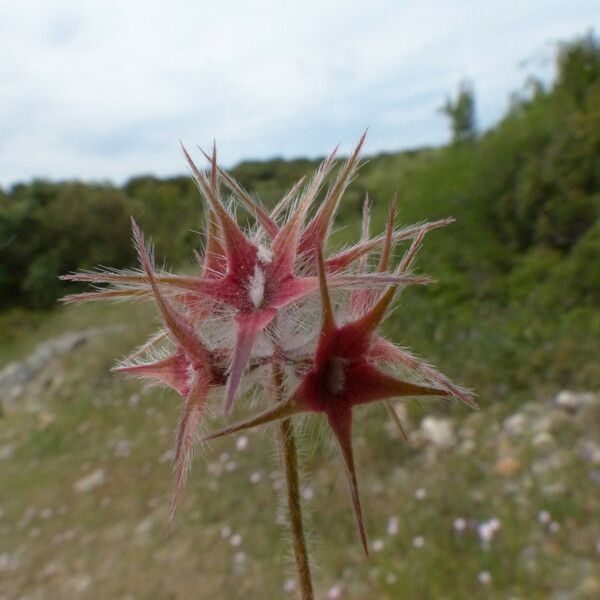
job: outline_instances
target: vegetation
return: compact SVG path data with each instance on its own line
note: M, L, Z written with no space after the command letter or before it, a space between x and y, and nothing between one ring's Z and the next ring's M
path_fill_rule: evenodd
M319 598L339 579L350 597L598 597L600 575L593 571L600 531L591 518L597 511L597 455L589 445L598 435L598 406L568 422L557 413L548 429L558 452L546 452L539 425L547 422L547 401L560 389L598 390L600 381L600 171L600 44L591 34L561 47L555 82L547 88L535 80L513 99L506 115L493 129L445 147L371 157L344 199L334 246L358 239L361 204L367 190L373 201L373 230L382 228L393 193L399 194L399 218L404 223L455 215L458 223L429 235L418 267L440 281L426 289L406 289L386 330L390 337L427 357L455 379L476 390L485 413L464 417L462 408L450 407L461 437L455 451L430 454L403 447L392 435L381 435L385 415L358 424L358 461L382 466L362 470L371 535L385 544L368 565L356 554L340 557L339 547L326 539L318 550ZM0 449L14 447L14 458L1 464L0 485L16 491L0 505L0 529L8 554L22 561L5 587L10 598L42 588L65 598L81 587L91 597L187 597L191 594L278 597L285 582L285 548L271 507L279 477L264 466L272 449L258 433L249 438L253 453L240 450L232 439L220 441L195 473L171 536L162 528L170 497L166 481L176 412L163 395L137 393L137 385L108 375L116 353L142 341L151 328L148 309L88 305L47 310L66 290L56 275L101 264L124 268L133 264L129 218L132 214L156 244L159 260L183 261L198 244L203 215L198 193L189 177L164 180L140 176L121 186L35 181L0 193L0 306L0 363L25 355L36 343L63 330L126 323L126 329L102 334L83 360L73 356L32 390L26 413L7 412L0 435ZM306 449L305 466L320 487L303 482L304 497L323 524L338 521L350 540L354 534L344 499L332 503L330 496L344 484L331 475L331 453L323 445ZM245 188L271 205L318 161L242 162L232 172ZM536 399L530 431L515 439L502 424L506 417L523 412ZM495 516L504 524L496 543L484 548L476 527ZM105 469L107 480L87 494L74 492L73 483L98 468ZM508 455L517 458L516 474L490 473ZM415 429L424 411L420 404L410 404L407 417ZM541 516L546 509L563 529L552 532ZM469 534L457 535L453 519L465 517ZM386 521L396 515L401 518L395 534L385 533ZM245 495L249 474L256 475L257 494ZM483 593L478 575L491 573L492 586ZM85 572L94 571L94 586L86 588ZM428 501L419 501L419 489L426 489ZM157 440L155 423L166 423ZM143 486L129 485L143 473ZM198 592L197 572L202 571L202 590ZM580 444L591 459L580 459ZM117 450L125 440L132 451ZM43 517L50 506L54 517Z
M459 143L472 141L476 135L475 95L471 85L467 81L462 81L459 87L458 94L455 100L447 99L445 103L440 109L450 120L452 132L452 139L454 143Z
M552 386L599 386L600 366L590 358L597 352L600 335L600 270L591 268L600 246L600 45L591 34L562 47L558 57L556 82L548 89L534 82L513 99L509 111L496 127L470 142L441 148L373 157L362 167L360 183L351 187L344 202L336 243L341 244L357 238L361 204L366 190L372 196L375 226L382 227L390 198L398 191L401 221L406 222L456 215L457 225L432 234L422 267L441 281L427 290L407 290L402 311L397 314L392 329L440 364L449 364L454 376L463 376L487 398ZM132 214L157 245L157 255L178 264L201 242L195 231L201 230L202 208L193 181L187 177L159 180L152 177L136 177L120 188L74 182L20 184L0 195L0 298L3 307L48 308L67 290L57 278L59 274L100 264L121 267L133 264L129 218ZM232 170L238 182L270 206L299 178L318 161L290 161L244 162ZM486 356L483 364L472 356Z
M0 498L0 597L109 599L296 598L293 560L281 519L284 512L283 483L270 430L249 432L246 436L219 440L199 451L175 522L168 524L172 451L179 410L177 395L140 388L139 383L109 374L115 355L124 355L153 331L151 306L88 304L67 307L42 320L24 336L30 349L61 331L98 326L105 329L63 359L56 359L25 388L17 410L9 410L0 421L0 488L11 491ZM503 400L479 412L463 411L454 418L455 445L439 447L421 438L420 421L438 402L412 403L403 421L412 439L408 447L383 410L356 411L356 457L372 553L366 561L356 538L354 518L347 502L343 465L321 422L312 417L300 428L301 492L309 527L317 598L372 599L554 598L596 599L600 578L596 546L600 538L597 456L592 453L600 435L600 401L572 415L555 408L551 398L510 407ZM497 519L501 529L489 528Z

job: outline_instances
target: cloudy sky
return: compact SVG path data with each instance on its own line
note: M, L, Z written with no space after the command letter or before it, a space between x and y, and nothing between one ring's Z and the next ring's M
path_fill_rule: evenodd
M228 166L242 159L322 155L339 141L347 151L366 126L370 126L366 154L444 142L448 136L447 123L436 110L464 77L475 84L479 123L485 127L495 122L505 110L510 92L518 89L532 72L550 80L556 42L600 26L600 7L597 0L530 0L524 1L370 0L305 0L301 2L237 0L108 1L0 0L0 185L37 177L123 180L136 173L167 175L186 172L177 142L206 145L216 138L223 162Z

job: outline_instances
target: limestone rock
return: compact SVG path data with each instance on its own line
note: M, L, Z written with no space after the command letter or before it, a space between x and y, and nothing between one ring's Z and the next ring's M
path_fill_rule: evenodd
M455 436L453 427L453 423L450 419L438 418L430 416L424 418L421 423L421 429L426 439L435 446L441 448L449 448L455 445Z
M86 493L100 486L105 483L106 479L106 473L104 469L99 468L93 471L89 474L82 478L77 481L74 486L76 491L80 493Z

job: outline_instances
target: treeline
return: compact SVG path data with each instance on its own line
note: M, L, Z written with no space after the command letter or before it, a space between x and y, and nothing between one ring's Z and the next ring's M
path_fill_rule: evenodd
M155 242L158 257L167 257L172 265L191 259L193 249L200 249L201 240L197 232L202 230L203 208L199 194L191 178L182 177L160 180L152 176L134 177L121 187L104 184L91 184L74 181L56 183L40 180L27 184L17 184L8 192L0 192L0 308L17 305L33 308L50 308L65 291L65 284L58 279L59 275L75 270L88 269L101 265L119 268L135 265L135 255L131 241L130 217L134 217ZM309 167L307 161L272 161L267 163L242 163L234 170L236 177L247 189L258 190L272 202L295 177L299 178Z
M374 157L365 165L358 185L351 190L342 219L352 223L365 189L376 198L388 198L397 190L409 208L402 216L424 218L450 214L459 216L464 226L459 240L446 236L449 245L434 256L456 275L451 281L459 287L473 280L464 273L502 274L504 286L487 282L488 293L529 294L533 285L568 286L570 302L597 302L600 292L600 220L600 46L592 33L562 46L557 59L555 82L548 89L532 80L522 94L514 96L508 113L496 127L480 136L465 139L441 149ZM36 181L0 191L0 308L16 305L37 308L51 307L65 291L58 277L61 273L103 265L122 268L136 263L130 239L130 215L135 217L156 243L159 259L166 256L172 265L189 259L192 249L199 247L203 211L199 195L190 177L161 180L149 176L133 178L120 188L106 184ZM275 203L289 186L315 166L315 161L242 162L232 172L242 185L269 204ZM506 276L512 287L507 291ZM428 205L428 197L437 201Z
M591 33L573 42L562 45L557 57L555 82L547 89L538 81L530 79L522 92L513 95L508 113L496 126L473 141L455 144L441 150L419 167L420 177L404 176L405 185L417 188L415 199L426 203L425 190L431 191L441 205L463 221L461 234L450 232L455 241L461 242L460 249L451 248L447 258L453 271L466 271L473 275L486 273L480 289L512 301L528 300L546 308L554 302L568 308L579 304L600 307L600 99L600 43ZM437 180L435 184L423 184L424 179Z

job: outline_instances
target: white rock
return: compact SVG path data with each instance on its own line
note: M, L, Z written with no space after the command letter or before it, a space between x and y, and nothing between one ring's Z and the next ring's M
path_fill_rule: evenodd
M533 437L532 442L533 446L537 448L543 449L547 449L553 447L554 443L554 439L552 435L545 431L541 431L543 432L538 433Z
M115 450L115 457L128 457L131 453L131 443L127 440L120 440L117 444Z
M0 461L7 461L9 460L13 457L16 447L14 444L8 444L1 447L0 448Z
M110 328L91 328L86 330L77 332L67 332L56 338L41 342L32 353L22 361L10 363L0 371L0 402L4 401L8 403L18 400L25 390L25 386L39 374L53 358L72 352L90 339L97 336Z
M150 533L154 522L152 517L149 517L139 522L135 529L135 533L140 536L144 536Z
M555 404L565 410L571 412L575 412L585 406L592 404L594 400L594 395L590 393L578 393L567 390L562 390L555 398Z
M244 435L243 435L236 439L236 449L240 451L243 451L247 448L248 444L248 437Z
M80 493L85 493L90 491L100 486L105 483L106 479L106 473L104 469L99 468L93 471L89 474L82 478L77 481L74 486L75 490Z
M71 583L73 588L76 592L83 593L89 589L92 582L92 578L88 575L79 575L71 578Z
M453 446L455 442L455 438L452 421L449 419L442 419L429 416L423 419L421 423L421 428L427 440L435 446L442 448L449 448Z
M168 462L172 462L174 460L175 456L175 450L173 449L168 449L159 456L158 461L161 464Z
M524 432L526 423L526 417L521 413L516 413L505 419L504 424L504 429L508 434L517 436L522 434Z
M13 571L17 569L19 564L16 558L6 553L2 553L4 554L0 554L0 572Z

